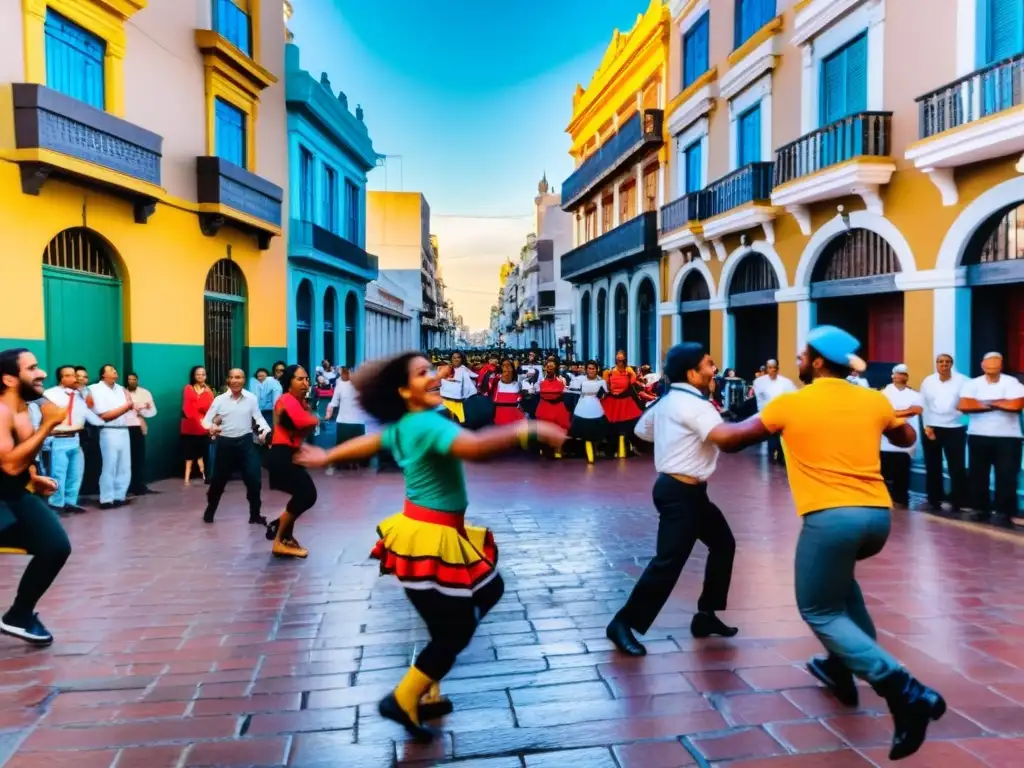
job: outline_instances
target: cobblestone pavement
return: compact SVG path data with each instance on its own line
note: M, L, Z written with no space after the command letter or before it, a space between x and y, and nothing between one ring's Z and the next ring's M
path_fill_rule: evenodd
M470 469L472 518L496 530L508 590L444 685L457 707L434 746L416 747L376 714L375 703L398 680L425 634L399 589L367 560L376 520L400 507L401 478L366 474L317 477L321 501L297 526L297 535L312 551L306 562L275 561L260 530L247 526L241 484L232 487L213 527L200 523L204 489L169 481L158 486L164 492L122 510L93 513L67 521L75 551L69 566L40 608L58 643L40 652L0 638L0 762L12 768L165 768L188 766L295 766L325 768L456 765L465 768L670 768L710 764L740 768L849 768L885 764L891 725L881 700L864 688L859 712L843 711L801 667L817 646L794 609L791 564L798 524L781 470L764 467L754 455L725 459L711 491L734 525L739 549L728 620L742 627L738 638L695 641L687 633L704 561L701 546L648 639L649 657L623 660L612 653L603 629L652 552L656 520L648 495L654 471L646 458L586 467L578 462L502 462ZM949 700L950 713L931 729L932 741L904 766L1017 768L1024 758L1024 539L958 527L922 514L902 512L886 551L863 568L861 581L885 645ZM22 558L4 557L0 563L5 605L23 565ZM267 513L275 513L283 497L267 492Z

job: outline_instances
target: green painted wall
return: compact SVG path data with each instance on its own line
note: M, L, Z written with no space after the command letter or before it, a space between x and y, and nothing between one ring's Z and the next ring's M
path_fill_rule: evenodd
M273 363L279 360L283 360L289 363L287 349L283 347L249 347L247 361L248 369L246 372L248 377L251 377L253 372L259 368L264 368L271 370Z
M37 340L23 339L0 337L0 351L8 349L21 348L27 348L35 354L43 370L50 374L51 370L46 359L46 345L45 340ZM63 363L55 363L59 365Z

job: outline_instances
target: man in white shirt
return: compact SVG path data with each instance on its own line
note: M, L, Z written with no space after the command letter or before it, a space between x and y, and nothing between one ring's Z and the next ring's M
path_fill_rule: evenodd
M906 507L909 503L909 489L911 462L917 443L907 447L894 446L883 434L881 440L881 453L880 460L881 472L894 503ZM908 386L909 370L905 364L898 364L892 369L891 382L882 392L892 405L897 418L903 418L917 431L917 418L923 411L922 399L919 393Z
M64 420L51 431L50 475L57 483L57 489L48 499L49 505L59 512L82 513L86 511L77 504L85 470L85 458L81 445L81 437L87 423L98 427L103 425L103 421L89 409L78 391L78 378L73 366L65 365L57 368L56 375L59 384L44 391L43 397L67 412Z
M202 423L214 439L213 444L215 455L212 477L207 494L208 501L203 520L207 523L212 523L227 483L236 470L241 472L246 488L249 507L249 524L266 525L267 521L261 514L261 466L253 438L254 422L262 442L270 432L270 427L261 412L256 396L244 389L245 373L238 368L229 370L227 381L228 390L215 398Z
M923 412L924 438L922 442L926 471L926 488L928 501L933 510L938 511L946 498L943 471L943 454L950 479L949 501L954 511L958 512L967 506L967 477L965 459L967 438L964 417L958 409L961 391L969 379L954 370L954 360L950 354L940 354L936 359L936 372L925 378L921 386Z
M735 636L739 629L725 625L715 613L726 609L735 552L735 539L721 510L707 496L707 481L716 467L719 451L711 435L724 421L706 396L716 368L700 343L684 342L669 349L663 370L671 388L653 407L647 409L634 430L639 438L654 443L655 466L659 474L652 493L659 516L656 554L640 577L626 603L608 625L606 635L622 653L633 656L645 656L646 650L633 633L646 634L671 594L696 542L700 539L709 549L703 588L691 626L694 637Z
M1024 386L1014 377L1002 373L1003 357L999 352L988 352L980 363L984 374L967 382L961 391L958 409L968 415L969 495L973 519L980 521L988 519L992 508L989 486L990 470L995 469L995 512L991 516L991 522L1002 527L1011 527L1013 519L1018 517L1017 492L1017 480L1021 465L1022 432L1020 415L1024 407Z
M148 428L146 420L155 417L157 412L152 394L147 389L140 387L137 374L133 372L126 376L126 388L131 395L132 399L139 407L126 413L129 434L131 462L131 479L128 492L136 496L154 493L148 486L145 479L146 468L145 459L145 444Z
M334 393L328 405L326 412L326 420L330 421L336 412L335 431L336 445L366 434L365 422L367 418L358 404L357 393L350 379L350 373L348 367L341 367L340 376L336 383ZM336 468L332 465L327 468L326 474L333 475ZM348 468L356 468L358 464L352 463Z
M117 383L118 373L114 365L106 364L100 368L100 381L89 387L89 394L92 398L94 411L104 423L99 432L99 445L102 458L102 467L99 479L99 490L100 508L105 509L123 506L127 503L127 493L131 478L131 464L130 443L126 413L138 407L133 401L129 392Z
M766 373L756 378L752 386L757 405L758 411L762 411L772 399L788 392L796 391L796 386L793 381L780 374L777 360L771 359L766 362ZM780 433L774 433L767 441L769 460L783 465L784 461Z

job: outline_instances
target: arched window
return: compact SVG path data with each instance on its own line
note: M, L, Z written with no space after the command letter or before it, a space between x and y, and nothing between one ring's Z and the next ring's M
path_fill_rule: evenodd
M635 362L640 365L649 364L654 368L658 367L658 352L656 348L657 329L656 294L653 282L649 279L644 279L639 286L637 299L638 311L638 358Z
M580 330L581 342L579 353L583 360L589 360L591 353L591 341L590 337L591 333L591 296L589 291L585 291L581 299L580 322L581 326Z
M613 351L616 355L618 350L627 350L628 318L628 292L624 284L619 284L615 290L614 299L614 338L615 350Z
M296 338L297 362L308 372L313 371L310 367L312 355L313 292L312 283L304 278L297 289L296 304Z
M324 294L323 319L323 357L331 361L332 365L337 364L338 360L335 331L337 315L337 295L334 287L329 287Z
M357 350L357 329L359 305L357 297L353 291L348 291L345 302L345 367L354 368L358 359Z
M246 342L246 318L245 314L247 293L245 277L236 263L228 259L222 259L215 263L208 272L204 290L205 304L204 364L207 370L208 380L214 388L219 387L226 379L228 371L235 367L243 367Z
M728 296L765 291L779 291L779 281L774 269L768 260L763 254L756 252L750 252L742 257L731 278L728 291Z
M607 294L606 290L602 288L598 293L597 306L597 348L593 354L600 364L607 365L607 305Z

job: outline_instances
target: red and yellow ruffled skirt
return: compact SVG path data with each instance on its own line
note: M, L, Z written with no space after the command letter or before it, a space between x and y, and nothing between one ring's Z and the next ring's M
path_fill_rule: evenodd
M381 575L395 575L405 589L433 589L450 596L470 597L497 575L498 551L492 534L489 529L466 525L462 514L429 510L406 500L404 511L385 519L377 527L379 539L371 552L371 557L380 561Z

